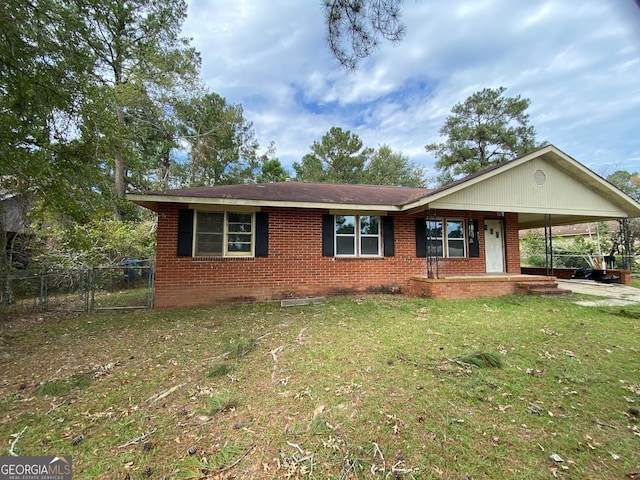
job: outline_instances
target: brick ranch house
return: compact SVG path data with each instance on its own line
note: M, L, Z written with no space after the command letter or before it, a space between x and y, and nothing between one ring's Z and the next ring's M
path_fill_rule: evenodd
M548 282L556 278L543 275L521 275L518 230L544 226L551 218L553 225L640 216L640 204L554 146L546 146L516 159L437 189L310 183L292 181L267 184L249 184L191 188L127 195L130 200L158 214L155 295L156 308L227 303L240 303L357 293L402 293L434 297L462 298L501 295L514 292L518 282Z

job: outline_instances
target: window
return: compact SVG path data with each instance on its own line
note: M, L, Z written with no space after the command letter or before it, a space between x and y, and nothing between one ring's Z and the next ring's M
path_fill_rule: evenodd
M364 256L378 256L380 251L380 217L376 216L360 216L360 254Z
M435 220L433 221L427 221L427 228L426 232L427 238L427 256L434 257L444 257L443 221L441 220Z
M380 216L335 215L335 254L338 256L380 256Z
M253 213L209 212L197 211L196 215L195 238L195 256L253 256Z
M438 257L461 258L466 257L466 244L464 232L464 220L439 219L437 220L427 220L426 225L427 245L427 256Z
M252 214L227 213L227 239L226 243L228 255L236 254L239 255L251 255L253 234L252 231Z
M447 249L448 257L465 257L465 246L464 225L464 221L460 220L446 220L447 231Z

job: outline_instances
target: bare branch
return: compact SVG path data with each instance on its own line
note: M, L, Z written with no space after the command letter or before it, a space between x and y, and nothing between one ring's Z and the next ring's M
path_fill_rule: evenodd
M9 451L10 456L18 456L18 454L14 450L17 443L27 429L27 425L17 434L12 435L15 437L11 444Z
M345 69L353 70L357 67L358 61L369 56L378 48L381 39L393 42L398 42L404 37L405 27L400 21L400 14L403 0L327 0L324 5L328 47L332 54Z
M123 448L131 445L138 444L146 439L158 430L155 428L150 431L136 438L131 440L120 446L117 448Z
M181 383L183 384L176 385L163 391L158 393L151 396L145 400L145 403L149 403L152 404L166 397L178 389L187 384L185 383Z

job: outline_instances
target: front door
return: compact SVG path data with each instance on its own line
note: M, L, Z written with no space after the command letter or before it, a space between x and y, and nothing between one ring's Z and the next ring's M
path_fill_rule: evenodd
M503 224L502 220L496 219L485 219L484 226L486 273L499 273L504 272L504 255Z

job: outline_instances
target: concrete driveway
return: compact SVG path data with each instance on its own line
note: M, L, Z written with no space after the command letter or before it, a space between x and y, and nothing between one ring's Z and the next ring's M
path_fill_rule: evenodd
M583 280L579 279L565 280L557 279L558 288L570 290L574 293L603 297L602 299L586 300L577 301L574 303L584 306L623 306L627 305L640 304L640 289L619 284L609 284L596 282L592 280Z

